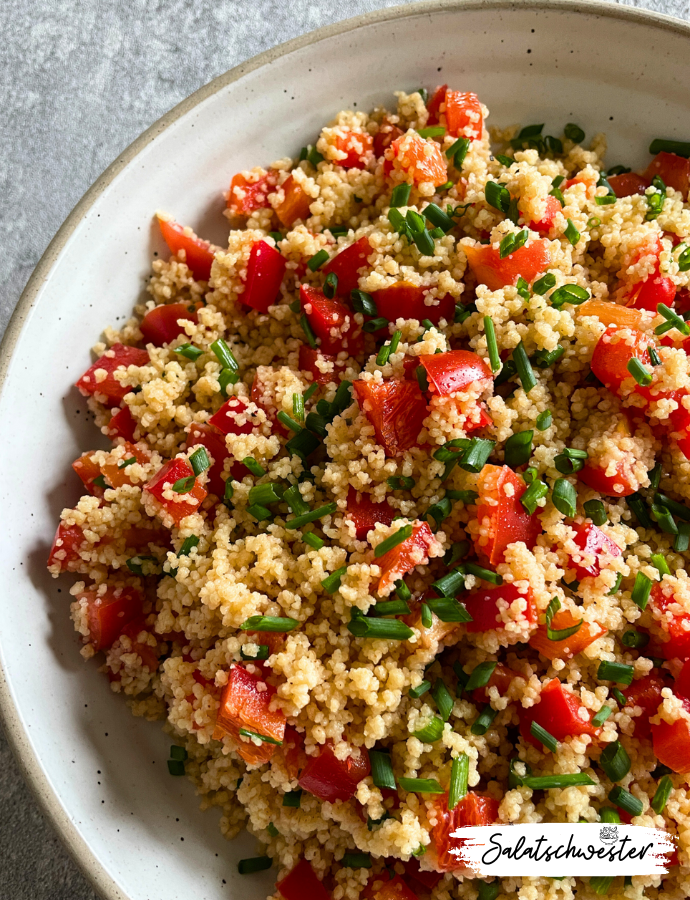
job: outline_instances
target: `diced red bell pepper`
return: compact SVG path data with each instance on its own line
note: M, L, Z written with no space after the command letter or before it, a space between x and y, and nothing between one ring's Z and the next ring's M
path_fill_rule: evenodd
M365 748L360 748L359 756L350 756L345 760L338 760L330 744L324 744L317 756L310 757L299 779L299 786L323 801L332 803L337 800L346 801L353 797L360 782L370 774L370 763L368 754Z
M454 137L464 137L473 140L482 138L483 118L481 104L476 94L472 93L465 93L453 90L447 90L445 96L445 112L447 127L447 134Z
M432 891L443 877L442 873L436 871L422 870L418 859L413 856L410 860L404 863L405 870L408 877L419 884L428 891Z
M93 482L101 476L100 467L97 462L92 460L92 451L82 454L71 466L91 495L102 497L104 492L104 488L100 487Z
M331 273L335 274L338 280L337 289L338 296L349 300L350 292L358 288L359 272L364 268L368 268L367 260L372 251L368 238L365 236L360 238L348 247L341 251L328 262L322 269L324 277Z
M498 662L492 673L486 686L480 688L476 688L472 693L472 697L475 703L489 703L489 694L488 689L495 686L502 697L507 693L512 681L517 677L522 677L519 673L513 670L501 663Z
M281 880L276 883L276 887L285 900L331 900L330 895L316 875L310 864L306 859L302 858L292 870Z
M625 463L621 460L616 467L616 472L613 476L606 473L606 469L597 465L597 461L588 459L583 469L580 470L577 477L582 482L591 488L606 496L626 497L634 493L637 489L637 484L632 483L626 469ZM631 462L635 462L631 453Z
M684 660L690 658L690 616L686 614L671 614L669 618L665 615L659 625L670 638L664 641L654 641L649 645L651 654L653 646L653 655L666 659L678 658ZM665 614L668 607L675 603L672 587L658 582L653 585L651 592L648 609L659 611Z
M462 600L473 620L466 625L467 633L476 633L494 629L500 630L505 628L505 624L499 617L498 601L504 601L510 604L517 600L524 600L527 606L522 615L533 625L538 620L531 591L526 594L520 593L514 584L505 584L501 586L477 590L463 595Z
M353 312L339 301L326 298L322 290L303 284L300 287L301 306L315 334L321 341L321 348L324 353L336 354L343 350L347 351L349 356L356 356L362 349L363 339L360 327L355 321Z
M144 485L144 490L151 494L159 502L165 513L171 517L177 525L187 516L199 511L201 504L207 495L207 490L196 479L191 492L175 494L175 499L169 499L164 496L164 492L171 490L178 481L194 476L193 469L186 459L176 458L166 462L156 474Z
M431 838L437 854L437 866L441 871L446 872L463 868L462 863L453 852L461 850L463 846L463 840L452 835L460 828L492 825L498 822L500 803L497 799L469 790L452 811L448 809L448 793L434 797L434 812L436 823L431 830Z
M479 284L483 284L493 291L516 284L521 275L528 283L532 283L536 277L544 272L552 262L547 240L533 239L504 258L500 258L499 249L490 245L462 246L473 274Z
M635 173L631 172L607 177L607 179L617 198L621 198L645 193L646 189L650 184L649 180Z
M535 633L529 638L529 644L547 659L553 660L558 659L567 660L571 659L600 637L606 633L606 629L596 623L582 622L578 631L569 637L561 640L554 641L549 639L547 625L540 625ZM562 609L554 615L551 624L551 629L555 631L563 630L574 626L580 619L575 617L568 609Z
M579 316L596 316L604 326L615 326L626 328L639 329L643 327L647 318L643 312L611 302L591 299L578 306Z
M230 397L209 419L209 423L225 435L245 435L253 432L256 425L247 411L248 407L244 401L236 397Z
M211 269L214 258L214 251L210 243L201 239L193 233L188 234L182 226L172 220L166 219L158 215L157 218L161 233L172 254L178 254L182 249L185 253L185 262L196 280L207 281L210 277Z
M157 525L153 520L150 523L139 526L132 526L126 530L124 536L127 548L139 552L148 549L149 545L154 545L170 549L172 549L169 530Z
M655 176L659 176L667 187L671 187L680 192L684 201L688 199L688 194L690 190L690 160L672 153L662 151L656 155L643 175L651 182Z
M82 528L77 525L67 526L61 521L56 531L47 562L48 567L58 566L61 571L66 571L70 563L80 560L79 550L85 541Z
M395 875L395 877L384 883L373 895L373 900L418 900L417 894L411 890L400 875ZM376 878L381 881L380 875Z
M286 727L282 747L279 749L283 757L288 774L291 779L296 779L309 760L309 758L304 750L304 735L299 733L296 729L288 725ZM258 643L262 642L267 635L263 632L261 638L257 638Z
M578 525L574 524L572 526L576 533L573 539L575 543L585 556L594 558L586 564L573 562L577 575L577 580L581 581L584 577L597 577L601 571L601 558L603 554L609 557L616 558L621 555L621 551L617 544L605 534L602 530L592 523L587 523Z
M521 478L507 466L485 465L479 476L478 485L477 517L480 527L479 532L473 535L476 551L493 565L503 562L505 550L510 543L523 541L529 549L533 548L541 531L541 526L537 513L529 515L522 505L520 500L527 487Z
M125 395L132 391L132 387L124 386L115 378L114 372L122 367L135 366L139 367L147 365L150 360L148 352L137 348L120 344L115 344L94 362L75 384L84 396L99 394L104 395L108 404L112 406L118 406ZM101 370L106 371L106 377L99 381L97 374Z
M192 423L188 430L187 443L188 450L197 445L201 445L205 447L212 461L211 466L207 472L209 478L208 485L212 493L223 499L225 490L225 481L222 476L224 471L224 464L229 455L223 435L219 433L214 424ZM227 403L214 415L218 416L227 405ZM243 431L238 433L249 433Z
M306 220L310 215L310 206L313 200L303 189L291 174L281 186L284 195L283 200L274 210L283 225L289 228L298 220Z
M416 521L413 525L413 530L411 536L382 555L376 561L382 572L378 585L378 592L381 593L390 587L396 581L412 570L418 565L425 565L429 558L428 554L435 541L429 525L425 522Z
M240 729L246 729L258 735L266 736L278 742L283 742L286 724L285 716L281 710L271 710L270 706L276 690L259 676L249 672L245 666L236 664L231 667L227 683L223 689L213 737L219 741L226 734L234 740L238 754L250 765L257 765L267 762L273 755L277 748L276 744L264 742L257 746L254 741L240 735Z
M440 298L436 298L433 305L426 305L425 300L427 289L404 281L400 281L386 288L380 289L373 294L379 315L391 321L395 322L398 318L422 320L427 319L434 325L438 325L442 318L451 323L454 317L455 307L455 300L449 293Z
M125 406L112 416L106 428L107 435L113 440L121 437L130 442L134 441L135 432L138 424L132 415L129 407Z
M640 309L656 312L658 304L662 303L668 306L672 306L676 295L676 286L672 279L661 275L658 262L655 271L644 280L633 285L627 300L627 306Z
M143 666L148 668L151 673L157 672L159 659L155 649L147 643L139 642L138 638L142 631L146 631L145 622L145 617L142 615L130 621L122 630L120 637L125 636L129 637L132 643L132 651L136 653L140 657Z
M385 501L377 503L371 500L370 494L356 491L353 487L349 487L347 502L347 512L355 525L357 540L365 540L368 532L375 527L376 523L380 522L389 526L397 512Z
M92 459L93 451L84 454L73 463L72 467L90 493L96 496L102 497L104 493L104 488L94 484L95 479L103 476L105 482L109 487L116 488L126 484L132 484L126 467L121 469L118 463L108 463L100 465ZM125 453L122 459L136 458L139 463L146 463L150 458L149 454L144 450L126 441L123 445Z
M662 720L659 725L651 724L651 729L654 753L661 764L668 766L672 771L683 774L690 772L690 721L684 718L679 718L672 725ZM690 711L690 703L685 702L686 711Z
M277 172L269 171L254 181L250 181L241 173L236 174L232 179L227 202L227 206L233 214L247 216L259 209L269 208L268 194L276 190L276 180Z
M76 600L86 600L86 612L89 641L97 651L111 646L131 621L141 615L143 607L143 597L139 591L130 587L108 587L103 595L95 590L82 592L76 595Z
M554 226L554 221L556 216L562 209L559 199L550 195L545 198L545 211L540 220L531 221L529 226L531 230L537 231L540 234L547 235Z
M375 430L377 442L384 448L386 456L393 457L402 453L415 445L428 412L426 400L416 381L389 381L385 382L355 381L353 385L357 401Z
M423 366L426 372L431 390L443 397L449 396L455 392L462 391L472 384L479 384L482 391L492 383L492 374L490 369L482 359L475 353L465 350L452 350L447 352L437 354L420 356L419 361Z
M440 105L445 102L447 87L447 83L437 87L427 104L428 117L427 126L435 125L439 123Z
M674 693L678 696L684 699L690 700L690 660L684 662L682 669L676 677L674 683Z
M446 161L438 144L432 140L424 139L415 132L408 132L392 142L386 153L386 159L393 168L403 172L416 185L431 182L434 186L439 186L447 181L447 166Z
M664 683L657 673L653 672L639 679L634 680L623 692L627 700L626 707L641 707L641 714L633 718L634 725L633 732L636 738L643 740L649 737L651 732L650 718L655 716L663 699L661 693Z
M198 318L195 310L184 303L174 303L176 304L160 305L147 312L140 324L140 329L147 344L151 343L157 347L161 347L174 341L178 336L186 334L184 326L179 320L197 322Z
M344 158L333 161L338 165L348 169L352 168L361 169L365 168L368 154L371 152L373 145L373 138L367 133L349 131L344 134L336 136L335 145L337 150L346 154Z
M377 158L381 157L392 142L404 134L403 130L391 122L385 117L374 139L373 146L374 154Z
M125 484L132 484L128 471L128 467L120 468L120 463L124 460L134 458L141 464L146 464L150 459L150 455L147 450L135 444L128 442L123 443L124 453L122 459L118 462L108 462L102 465L100 469L106 483L112 487L117 488Z
M683 316L690 311L690 290L687 288L680 288L677 292L674 301L674 309L679 315ZM685 353L688 353L687 348Z
M320 385L326 385L332 382L337 383L340 379L341 375L344 370L344 364L337 362L337 355L323 353L318 349L314 349L305 344L301 344L299 352L299 367L301 371L312 373L313 381ZM332 363L332 369L327 372L322 371L317 364L320 361L327 361Z
M553 679L544 686L538 703L527 709L521 707L519 711L520 723L520 732L523 739L544 752L546 748L530 734L531 721L535 721L559 741L563 741L568 736L585 734L594 735L597 729L591 724L591 713L589 713L586 721L579 717L579 710L583 705L579 698L565 688L558 679Z
M632 329L625 329L623 335L620 328L614 325L608 327L599 339L595 347L590 365L593 373L608 388L615 393L619 393L621 385L626 379L633 380L627 368L628 362L634 357L639 358L646 366L651 366L648 350L651 338L643 333Z
M286 267L286 261L277 249L266 242L261 240L253 244L249 258L244 292L239 296L242 303L262 313L266 313L269 307L275 303L279 295Z

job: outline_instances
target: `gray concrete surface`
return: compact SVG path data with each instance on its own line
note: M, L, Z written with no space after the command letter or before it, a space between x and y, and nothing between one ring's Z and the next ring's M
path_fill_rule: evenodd
M220 73L267 48L315 28L376 8L394 6L397 0L175 0L0 0L0 285L0 335L6 325L27 280L47 244L78 199L102 171L137 135L183 98ZM22 779L0 728L0 899L5 900L97 900L96 895L63 848L51 826L43 818ZM690 19L690 0L634 0L631 4Z

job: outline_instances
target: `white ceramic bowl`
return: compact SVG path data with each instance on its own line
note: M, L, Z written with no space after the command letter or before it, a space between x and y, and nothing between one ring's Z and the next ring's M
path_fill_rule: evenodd
M393 102L392 91L442 83L477 92L491 110L491 123L544 122L548 133L574 120L589 133L605 130L610 137L609 163L643 164L651 137L689 138L690 26L648 13L603 3L486 1L482 2L433 2L377 12L317 32L270 51L216 79L155 124L110 167L76 207L47 250L26 289L2 345L0 415L5 437L0 445L2 510L6 513L0 573L0 702L8 733L26 775L59 833L97 888L109 900L229 900L263 900L273 877L237 875L235 861L256 851L247 837L229 845L220 837L214 812L201 813L190 783L168 776L166 764L168 742L159 725L136 720L93 666L83 664L69 619L66 583L51 580L43 568L61 507L74 504L80 491L68 464L83 450L95 446L98 435L86 416L84 403L71 386L90 362L89 349L105 325L127 316L149 270L153 250L164 249L152 223L152 211L162 207L220 244L224 234L221 193L235 171L297 152L341 108Z

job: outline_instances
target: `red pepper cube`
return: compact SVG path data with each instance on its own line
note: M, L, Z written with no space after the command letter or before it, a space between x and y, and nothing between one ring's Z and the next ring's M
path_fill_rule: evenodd
M451 323L454 319L455 307L455 300L449 293L440 298L436 298L433 305L427 305L425 299L428 289L404 281L400 281L388 287L378 290L373 295L379 315L393 322L400 318L421 321L427 319L434 325L438 325L442 318Z
M130 442L134 442L135 434L138 423L132 415L129 407L125 406L113 415L105 429L107 436L113 441L121 437Z
M641 714L633 716L634 727L633 732L635 737L641 740L649 738L651 730L650 718L656 715L663 698L660 691L666 686L658 673L654 671L642 678L634 680L623 692L627 700L626 709L640 708ZM684 696L678 691L680 696Z
M84 592L76 595L76 601L86 601L86 616L89 633L87 638L96 651L110 647L130 622L142 614L143 598L138 590L128 587L107 588L104 594L96 590Z
M251 765L259 765L268 761L276 751L277 744L268 742L256 743L251 739L240 734L240 729L246 729L258 735L262 735L281 743L284 737L286 723L283 711L270 709L271 701L277 691L259 676L249 672L245 666L234 664L230 670L228 681L223 689L213 738L220 741L226 734L235 741L237 751L244 761Z
M618 175L608 176L607 180L609 184L618 198L632 196L638 194L644 194L647 188L651 184L649 180L633 172Z
M376 503L371 498L370 494L363 492L359 492L350 486L348 491L347 504L347 513L354 522L357 540L365 540L368 532L379 522L389 526L397 512L385 501Z
M614 325L608 327L599 339L594 349L591 362L591 370L602 383L613 392L619 394L622 383L626 380L632 383L632 377L629 372L627 366L630 360L635 357L648 367L651 367L648 350L650 338L642 332L627 327L622 334L620 328Z
M296 181L293 175L290 175L279 189L283 191L283 200L274 210L283 225L290 228L299 220L306 220L310 215L310 206L313 200Z
M477 553L486 558L492 566L504 562L504 554L508 545L515 542L524 542L529 549L533 548L541 531L541 525L536 512L532 515L528 514L520 500L527 488L522 479L507 466L485 465L479 476L478 483L477 518L480 530L472 535Z
M418 565L425 565L429 559L429 550L436 542L429 526L426 522L415 521L411 536L379 557L376 561L381 570L381 575L378 585L378 591L380 595L392 586L395 582L411 571Z
M559 200L555 197L549 195L545 199L545 211L541 219L535 221L531 221L529 225L530 229L537 232L542 235L547 235L554 226L554 222L557 214L561 211L561 205Z
M187 444L188 449L198 445L204 446L207 451L211 461L211 465L207 472L209 489L220 498L224 498L225 482L223 478L225 460L229 457L223 435L211 424L193 423L188 429Z
M413 891L409 887L400 875L395 875L395 877L383 884L373 895L373 900L418 900L418 895ZM375 876L375 880L381 880L382 876Z
M244 435L252 433L256 426L249 413L247 413L248 406L241 398L231 397L226 401L214 415L210 417L209 423L226 435Z
M452 90L447 90L445 96L445 112L447 127L447 134L454 137L466 137L471 141L482 138L483 116L481 104L476 94L469 92L463 92Z
M482 391L494 384L491 371L484 361L476 354L470 351L462 350L452 350L447 352L431 355L423 355L419 357L419 361L423 366L426 372L430 387L441 397L449 396L456 392L462 391L473 384L477 384Z
M435 125L439 123L440 108L441 104L445 102L448 85L444 84L435 89L427 104L427 109L428 115L427 126Z
M157 218L161 233L172 254L176 255L183 249L186 263L196 280L209 281L214 255L214 250L209 242L201 239L193 233L189 233L180 225L173 220L164 218L158 214Z
M300 288L301 306L316 337L320 338L322 352L336 354L346 350L349 356L355 356L361 351L363 340L360 327L355 320L351 309L338 301L326 298L321 290L302 284Z
M299 779L299 786L324 802L347 801L353 797L360 782L370 774L370 764L367 750L361 747L359 756L350 756L344 760L337 759L330 743L321 748L318 756L310 757Z
M655 176L660 176L665 185L680 192L684 201L688 199L690 188L690 160L672 153L662 151L656 155L646 170L643 177L647 178L651 182Z
M579 582L586 577L596 577L600 574L603 558L616 558L621 555L621 551L617 544L593 523L571 525L576 533L573 540L581 551L583 557L580 562L573 562Z
M180 522L187 516L199 511L201 504L207 495L206 489L195 479L192 489L185 493L178 493L173 491L173 487L177 482L195 476L192 468L188 461L182 458L177 458L167 461L163 466L149 481L143 489L156 499L160 505L165 516L171 517L175 524L179 526Z
M322 269L324 277L331 273L338 277L337 294L344 299L349 300L351 291L358 288L360 270L368 267L368 256L373 252L366 235L335 255Z
M527 605L522 614L530 624L536 624L537 616L532 594L530 590L525 594L521 593L513 584L505 584L497 587L481 589L462 595L461 600L465 605L473 620L466 625L467 633L476 633L496 629L500 630L505 628L505 624L500 617L499 601L511 604L518 600L524 601Z
M83 531L81 527L77 525L67 526L61 521L56 531L47 562L48 567L58 567L60 571L67 571L70 563L77 562L80 558L79 551L85 542Z
M198 321L196 310L184 303L175 303L155 307L146 314L140 324L140 329L147 344L150 343L157 347L161 347L172 342L181 335L186 334L184 326L181 322L186 321L191 321L195 323Z
M673 771L679 773L686 773L690 771L690 721L684 718L679 718L671 724L663 720L660 724L651 726L654 753L660 763L667 766ZM690 704L685 703L686 711L690 712Z
M232 178L227 201L227 207L234 215L249 216L258 209L269 209L268 194L276 190L276 172L270 171L254 181L247 179L244 174L238 173Z
M436 823L431 832L432 841L437 857L436 867L443 872L461 869L462 865L457 856L452 851L461 849L463 845L462 838L452 836L459 828L491 825L498 822L499 801L491 797L473 791L469 791L452 810L448 810L448 794L438 795L434 799L434 809Z
M266 313L269 307L275 303L279 296L287 262L276 248L262 240L255 243L252 247L249 258L244 292L239 296L242 303L262 313Z
M120 344L115 344L92 364L76 383L77 387L84 396L103 395L110 406L118 406L125 395L132 391L131 387L122 385L114 373L118 370L124 370L131 366L141 367L146 365L150 362L149 354L144 350ZM105 378L101 375L105 371Z
M535 721L558 741L562 741L568 736L589 734L594 735L598 731L591 723L591 712L587 713L587 719L581 718L579 711L583 704L580 699L564 687L558 679L553 679L543 687L538 704L526 709L521 707L519 711L520 723L520 732L523 739L544 752L546 748L530 734L531 722Z
M335 145L337 150L346 154L344 158L334 160L335 164L348 169L352 168L361 169L365 168L367 159L372 151L373 143L372 137L367 132L359 132L347 131L344 133L336 136Z
M478 283L486 285L490 290L495 291L508 286L514 286L521 275L530 284L551 265L551 258L547 240L531 239L523 246L501 259L499 249L490 245L463 246L471 270Z
M535 633L530 637L529 644L547 659L553 660L558 659L567 660L571 659L608 631L597 623L582 622L577 632L569 637L564 639L555 641L549 639L547 625L540 625ZM551 624L551 629L555 631L564 630L577 624L580 620L567 609L562 609L554 615Z
M301 371L307 372L311 373L313 381L320 385L325 385L339 382L342 373L344 369L344 364L337 362L337 355L322 353L320 350L311 348L308 345L302 344L299 351L299 367ZM325 361L332 364L329 371L324 371L319 367L318 363Z
M394 457L416 445L424 421L428 414L427 403L416 381L391 381L385 382L355 381L353 387L358 404L374 428L377 442L384 448L386 456Z
M448 177L446 161L438 144L432 140L428 140L423 138L415 132L408 132L392 142L386 153L386 160L391 168L404 173L406 177L416 185L431 182L434 186L439 186L445 183Z
M330 900L330 895L316 875L309 862L303 858L284 878L276 883L276 888L285 900Z

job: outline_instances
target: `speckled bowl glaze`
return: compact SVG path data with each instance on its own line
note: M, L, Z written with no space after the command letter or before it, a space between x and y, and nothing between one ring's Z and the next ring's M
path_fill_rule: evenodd
M61 507L75 504L79 491L68 464L98 437L72 384L90 362L89 349L104 326L128 315L161 242L152 224L152 211L161 207L219 243L225 233L221 194L235 171L297 152L339 109L393 102L392 91L443 82L478 93L491 110L491 123L544 122L549 133L572 121L610 136L609 163L643 164L651 137L688 138L684 127L690 117L690 26L634 9L593 2L450 1L415 4L377 12L318 31L267 52L225 74L187 99L143 134L96 182L58 232L27 286L2 345L0 415L6 435L0 446L3 510L7 513L0 570L0 702L8 734L26 775L47 814L98 891L109 900L262 900L272 886L272 873L239 877L235 861L256 851L248 836L228 844L219 833L216 812L201 813L191 784L167 775L167 739L159 725L135 719L92 664L83 664L69 618L67 586L49 579L44 565Z

